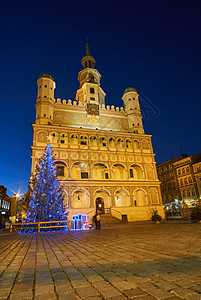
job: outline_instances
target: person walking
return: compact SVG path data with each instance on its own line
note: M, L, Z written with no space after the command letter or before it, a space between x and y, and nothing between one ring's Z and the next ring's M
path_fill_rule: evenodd
M94 229L97 229L97 212L93 217L93 221L95 224L96 228Z
M98 210L96 218L97 224L97 229L100 230L101 228L101 222L100 224L101 220L101 216L99 211Z

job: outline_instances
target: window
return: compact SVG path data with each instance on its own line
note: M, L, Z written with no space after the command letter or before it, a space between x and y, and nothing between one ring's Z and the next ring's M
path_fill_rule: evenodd
M64 174L64 166L56 166L56 175L58 176L62 176L63 178Z
M131 101L131 98L130 98L127 100Z
M195 192L193 188L192 191L192 196L195 196Z
M88 172L81 172L81 178L88 178Z
M185 173L185 168L182 168L182 173Z
M94 97L90 97L90 101L91 100L95 101L95 98Z
M105 173L105 179L109 179L109 174L107 173Z
M44 97L45 98L47 98L46 94Z
M133 127L136 125L132 124Z
M81 135L81 139L80 144L83 145L87 145L87 137L83 135L82 137Z
M47 85L44 85L45 88L47 88Z
M181 175L181 170L179 169L178 171L178 175Z
M134 176L133 169L130 169L130 178L134 178Z
M186 172L189 172L189 167L187 167L186 170Z
M60 142L64 144L66 142L64 140L60 140L62 141Z
M95 93L94 88L90 88L90 93L93 94Z
M135 98L132 99L135 100Z

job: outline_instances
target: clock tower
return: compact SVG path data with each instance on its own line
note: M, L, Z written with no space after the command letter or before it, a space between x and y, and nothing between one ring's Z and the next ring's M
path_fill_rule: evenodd
M100 86L100 84L101 74L94 67L96 62L94 58L90 54L88 42L87 41L86 48L86 55L82 58L81 63L84 69L78 73L78 79L80 83L80 87L77 91L76 96L76 100L85 104L85 107L88 113L89 114L93 114L97 115L99 110L99 107L103 104L105 104L105 93Z

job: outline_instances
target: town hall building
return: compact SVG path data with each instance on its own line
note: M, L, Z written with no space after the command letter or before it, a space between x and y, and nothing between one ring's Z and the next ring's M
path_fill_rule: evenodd
M67 100L55 99L54 92L56 85L52 76L48 74L42 74L38 79L38 93L35 106L36 110L36 118L33 127L32 168L32 175L34 174L36 162L42 155L49 141L56 156L56 169L58 178L64 187L65 195L65 202L70 219L74 214L88 214L90 219L98 209L103 213L109 213L119 219L126 216L129 221L150 220L152 209L157 209L160 215L164 217L160 188L160 183L157 176L155 161L151 140L151 136L144 133L139 101L139 95L133 87L126 88L122 97L122 107L109 106L105 104L105 93L100 84L101 75L95 67L95 59L90 55L89 47L87 43L86 54L81 61L83 68L78 75L80 85L74 100Z

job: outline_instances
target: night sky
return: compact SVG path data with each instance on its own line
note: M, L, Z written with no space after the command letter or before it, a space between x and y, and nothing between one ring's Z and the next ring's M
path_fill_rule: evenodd
M182 153L195 154L201 151L200 125L201 99L201 1L153 1L136 0L112 1L59 1L13 1L1 2L0 17L1 38L0 57L1 116L0 121L1 135L0 158L0 185L7 186L9 196L21 189L21 193L26 192L31 170L32 123L35 123L35 104L37 93L37 78L43 73L48 73L52 75L56 83L55 98L68 99L74 100L79 84L77 79L78 73L82 68L81 60L85 53L86 38L88 37L91 55L96 59L96 67L102 76L101 86L106 93L106 105L123 106L121 98L125 89L130 86L135 87L141 96L141 103L145 132L153 135L152 140L157 163L161 163Z

